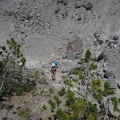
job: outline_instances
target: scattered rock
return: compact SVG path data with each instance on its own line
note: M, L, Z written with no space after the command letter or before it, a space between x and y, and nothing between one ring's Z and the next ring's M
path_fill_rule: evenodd
M28 120L42 120L42 118L40 118L40 116L36 114L32 115L29 119L28 117Z
M118 83L117 86L120 90L120 83Z
M58 4L63 4L65 7L68 3L68 1L66 0L58 0L57 3Z
M8 11L7 14L9 16L14 16L16 13L13 11Z
M58 8L55 10L55 14L57 14L60 10L60 8Z
M113 36L113 40L118 40L119 38L119 36Z
M81 13L78 14L78 19L79 21L83 19L82 18Z
M98 46L99 42L97 41L93 41L93 44L96 46Z
M66 55L61 57L64 59L68 58L67 57Z
M113 72L111 70L107 70L104 75L104 78L108 78L113 76Z
M89 2L83 5L87 11L92 9L93 5L91 2Z
M57 120L58 118L58 117L55 113L53 116L54 120Z
M94 34L95 37L100 37L100 32L98 31L97 30Z
M100 40L98 41L101 46L103 44L103 40Z
M83 5L79 2L78 4L78 2L74 4L75 9L77 9L81 7Z
M98 57L97 61L99 61L106 58L107 57L105 51L103 51L103 53L102 51Z
M100 32L98 31L97 30L94 34L94 35L97 41L98 40L99 42L100 38Z
M72 115L72 110L70 109L66 109L65 112L70 115L71 113Z

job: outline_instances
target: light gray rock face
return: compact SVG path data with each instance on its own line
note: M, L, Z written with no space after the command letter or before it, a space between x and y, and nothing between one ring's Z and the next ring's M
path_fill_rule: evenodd
M26 120L41 120L43 119L39 117L41 116L35 114L33 115L29 118Z

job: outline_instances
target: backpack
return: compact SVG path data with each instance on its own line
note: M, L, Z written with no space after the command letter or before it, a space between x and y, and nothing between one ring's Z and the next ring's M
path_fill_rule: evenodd
M57 61L53 61L53 62L57 67L58 63Z
M52 64L52 66L56 66L54 67L58 68L58 62L57 61L53 61Z

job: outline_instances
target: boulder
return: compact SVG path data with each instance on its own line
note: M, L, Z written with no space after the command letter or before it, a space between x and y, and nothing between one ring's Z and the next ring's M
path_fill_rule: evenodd
M60 8L58 8L55 10L55 14L57 14L60 10Z
M54 120L58 120L58 117L55 113L53 116Z
M103 44L103 40L100 40L98 41L100 46L101 45Z
M113 89L116 89L117 88L117 84L115 80L111 77L112 78L110 78L106 81L111 85L109 86Z
M93 6L94 5L90 2L87 2L87 3L83 5L86 10L91 10L91 9Z
M107 57L105 51L103 51L103 53L102 51L98 57L97 61L99 61L106 58Z
M100 31L96 31L94 34L95 37L100 37Z
M9 16L14 16L16 13L13 11L8 11L7 14Z
M75 9L77 9L81 7L82 5L79 1L79 4L77 1L74 5Z
M118 40L119 38L119 36L113 36L113 40Z
M113 76L113 72L111 70L107 70L104 75L104 78L108 78Z
M83 53L84 49L84 47L83 40L78 37L79 38L77 38L74 40L69 42L67 46L67 50L66 53L67 59L72 60L77 59L75 58L79 58L77 56Z
M65 7L68 3L68 0L58 0L57 3L58 4L63 4Z
M82 20L82 17L80 12L78 15L78 21Z
M120 83L117 84L117 85L120 90Z

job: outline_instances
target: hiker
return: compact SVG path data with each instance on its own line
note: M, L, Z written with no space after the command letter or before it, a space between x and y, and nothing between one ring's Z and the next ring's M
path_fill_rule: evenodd
M51 69L51 74L52 80L55 80L57 78L55 77L58 66L58 63L55 61L53 61Z

